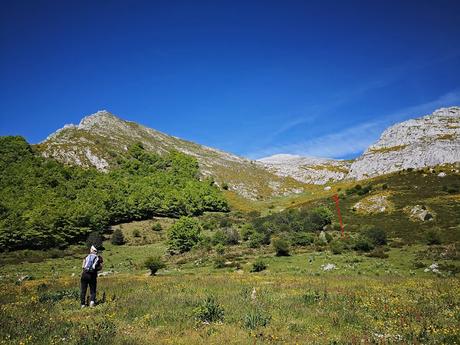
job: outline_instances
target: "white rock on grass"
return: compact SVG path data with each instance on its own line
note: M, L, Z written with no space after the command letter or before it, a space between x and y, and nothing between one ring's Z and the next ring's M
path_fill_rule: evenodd
M427 268L425 268L424 272L431 272L439 274L442 272L439 269L439 265L436 263L434 263Z
M327 264L325 264L321 265L322 270L324 271L328 271L332 270L337 269L335 264L329 263Z

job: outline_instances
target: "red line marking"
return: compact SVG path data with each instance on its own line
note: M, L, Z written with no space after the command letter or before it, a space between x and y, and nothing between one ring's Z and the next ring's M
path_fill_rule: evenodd
M338 217L341 229L341 237L345 236L344 235L344 231L341 214L339 204L339 198L337 194L334 194L333 197L332 197L335 202L338 215Z

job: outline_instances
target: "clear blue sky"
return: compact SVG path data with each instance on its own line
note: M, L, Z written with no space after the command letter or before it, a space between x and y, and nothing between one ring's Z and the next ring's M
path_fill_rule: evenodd
M389 125L408 118L427 114L440 106L460 105L460 1L406 1L402 0L368 1L219 1L157 1L86 1L0 0L0 135L22 135L35 144L66 123L78 123L82 117L101 109L106 109L119 116L189 140L253 158L279 153L286 153L347 158L355 156L377 139L383 129Z

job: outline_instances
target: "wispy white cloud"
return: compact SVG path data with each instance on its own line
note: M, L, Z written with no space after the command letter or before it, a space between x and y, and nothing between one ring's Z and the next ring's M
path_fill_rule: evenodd
M434 100L421 104L404 108L394 113L383 115L375 114L374 118L378 119L350 127L340 132L327 134L316 138L309 139L295 143L286 145L277 145L250 153L246 156L256 159L275 154L284 153L294 154L307 156L326 157L335 158L359 154L378 139L382 132L390 125L400 121L425 115L431 113L438 108L456 105L460 104L460 88L445 94Z
M371 91L389 86L399 80L410 71L415 71L425 69L441 63L445 63L448 60L460 57L460 50L456 49L441 56L438 56L430 60L420 61L407 61L397 66L389 68L379 75L368 81L354 87L342 90L332 94L328 102L308 106L303 112L303 115L292 118L273 132L266 135L259 145L268 145L281 135L296 127L308 124L350 102L361 98ZM434 101L404 109L394 114L387 115L387 122L393 118L399 120L406 115L410 116L432 110L433 108L449 104L450 98L454 98L454 102L458 102L458 90L445 95Z

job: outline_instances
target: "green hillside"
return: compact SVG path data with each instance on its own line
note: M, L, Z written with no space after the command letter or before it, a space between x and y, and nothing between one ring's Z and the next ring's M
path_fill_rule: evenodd
M111 224L148 218L156 215L178 217L184 215L198 215L206 211L225 211L229 208L224 198L211 180L200 181L198 177L198 163L192 158L175 151L163 156L146 152L141 145L133 145L119 161L119 167L107 174L91 169L65 166L57 161L41 157L35 154L29 144L22 137L0 137L0 249L7 250L22 248L39 248L62 247L85 239L90 232L102 232Z

